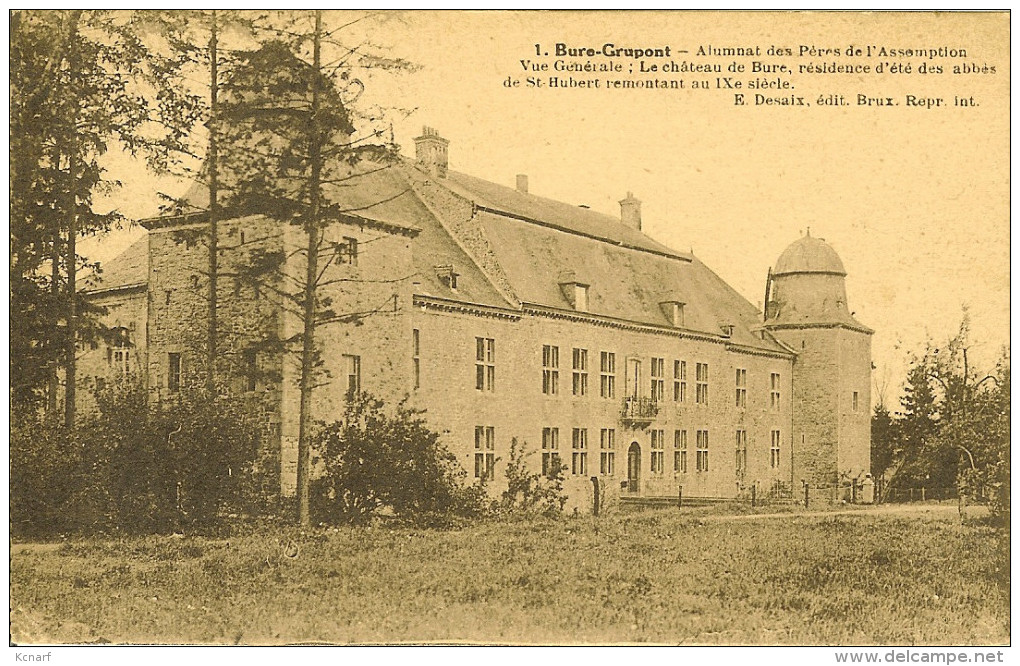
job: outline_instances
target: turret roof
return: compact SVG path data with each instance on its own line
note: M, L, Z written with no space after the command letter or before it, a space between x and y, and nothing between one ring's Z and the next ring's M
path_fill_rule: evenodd
M846 275L843 264L835 250L822 239L814 237L809 234L799 239L786 248L777 261L773 272L775 276L798 273L816 273Z

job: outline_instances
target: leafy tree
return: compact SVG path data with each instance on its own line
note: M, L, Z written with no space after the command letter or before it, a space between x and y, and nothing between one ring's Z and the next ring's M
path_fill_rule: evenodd
M933 388L931 376L932 361L929 354L912 359L901 401L901 411L885 435L892 438L888 441L880 441L879 457L888 456L890 463L883 469L884 479L883 492L888 492L898 485L911 487L923 485L933 477L951 485L954 472L947 472L938 460L940 456L933 455L933 439L938 429L940 417L938 397ZM949 473L950 481L944 478Z
M116 212L100 214L91 207L94 193L116 184L106 180L99 159L114 145L145 156L154 168L164 168L175 152L183 148L182 138L194 120L194 101L177 85L178 63L150 48L135 12L26 10L11 13L11 357L12 399L23 404L39 404L46 392L55 395L54 376L59 365L65 367L65 422L73 423L75 415L76 366L75 353L79 340L97 332L77 290L76 275L88 262L77 253L77 240L80 235L104 231L121 219Z
M11 413L9 443L10 465L9 469L10 517L12 534L35 537L61 533L68 528L65 512L72 497L73 485L69 481L81 464L80 450L71 444L68 430L52 419L40 419L35 411L21 410Z
M942 346L928 345L923 355L913 360L902 400L903 412L892 417L878 409L872 421L876 455L873 459L877 469L884 469L888 487L894 483L906 486L956 487L962 495L978 495L986 491L991 495L994 510L1001 514L1008 513L1009 493L1009 350L1004 350L995 370L987 374L977 373L970 363L969 319L965 311L957 333Z
M877 404L872 416L871 431L872 448L871 453L871 473L874 478L882 478L885 472L890 469L902 454L902 448L900 442L899 423L884 404Z

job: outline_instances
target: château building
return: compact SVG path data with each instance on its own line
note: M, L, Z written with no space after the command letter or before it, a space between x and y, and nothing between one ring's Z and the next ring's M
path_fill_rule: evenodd
M564 465L567 489L579 502L590 496L594 476L610 491L645 496L675 495L680 484L687 496L726 497L778 488L864 476L870 465L870 334L847 309L844 266L833 249L820 239L805 235L783 251L769 277L763 314L692 254L671 249L642 233L641 202L629 193L620 202L619 218L533 195L523 174L508 188L448 169L449 142L427 127L416 142L416 159L352 165L348 179L325 192L343 210L324 231L323 288L329 311L316 331L324 373L312 396L315 419L339 418L350 390L366 390L392 403L406 397L422 409L471 476L501 480L512 437L527 444L535 469ZM109 308L107 323L122 332L113 345L85 352L81 375L136 374L158 401L201 377L206 355L207 265L205 194L197 187L185 197L194 208L142 221L148 234L107 265L90 297ZM275 406L274 424L284 492L294 493L298 434L299 318L282 295L304 279L302 227L245 212L218 223L220 358L236 392L265 392ZM279 257L280 269L272 279L254 278L244 269L269 257Z

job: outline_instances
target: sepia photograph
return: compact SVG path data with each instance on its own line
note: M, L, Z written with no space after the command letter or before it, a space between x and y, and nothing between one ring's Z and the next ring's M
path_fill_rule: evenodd
M1010 12L709 11L155 10L9 10L9 654L15 661L138 659L127 646L301 646L284 658L337 659L310 646L684 646L686 659L756 658L781 645L784 663L1004 662L1010 647ZM675 661L681 652L619 653Z

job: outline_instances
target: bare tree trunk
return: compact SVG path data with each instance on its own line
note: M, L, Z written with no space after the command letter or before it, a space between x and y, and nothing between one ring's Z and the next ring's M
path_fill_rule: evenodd
M207 386L210 392L215 391L218 327L217 314L218 240L218 129L217 125L218 101L218 67L217 20L216 11L213 9L209 43L210 59L210 115L208 127L209 131L209 149L207 163L209 167L209 254L208 258L209 304L207 339Z
M322 158L321 153L322 143L319 113L319 78L321 67L321 10L316 10L313 50L312 95L310 158L310 213L304 224L307 237L307 267L304 293L303 336L301 363L299 428L297 472L298 519L300 525L305 526L310 523L309 501L311 399L315 325L315 302L318 264L319 223Z
M53 224L53 232L51 244L51 292L56 303L60 293L60 225L56 218ZM53 364L49 375L47 391L47 413L53 418L57 418L59 381L59 352L55 347L52 351L53 355L51 360ZM60 157L58 151L54 159L54 168L59 170Z
M66 334L65 386L65 426L74 427L76 411L76 359L77 347L76 238L78 231L77 186L78 137L77 132L78 100L73 83L77 74L77 30L82 11L76 11L71 14L67 57L69 74L69 102L74 110L70 115L68 132L68 186L66 263L68 304Z

